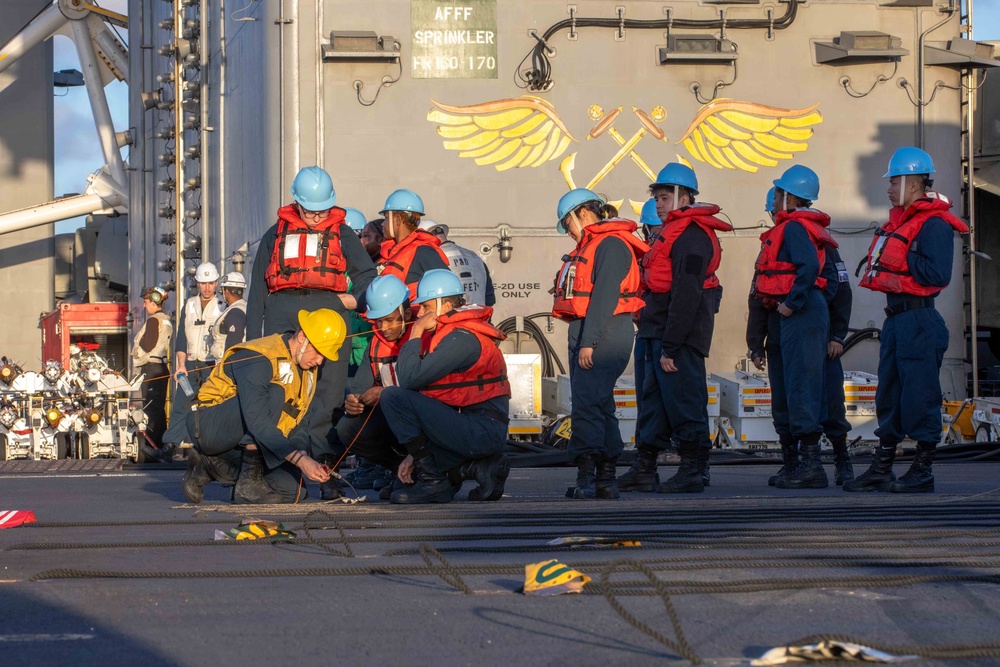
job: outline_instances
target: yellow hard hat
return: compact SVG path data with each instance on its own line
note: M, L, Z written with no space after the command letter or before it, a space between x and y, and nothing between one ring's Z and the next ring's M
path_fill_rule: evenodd
M316 350L326 358L332 361L338 361L338 353L346 337L346 324L342 316L334 310L324 308L313 311L299 310L298 315L299 325L309 341Z

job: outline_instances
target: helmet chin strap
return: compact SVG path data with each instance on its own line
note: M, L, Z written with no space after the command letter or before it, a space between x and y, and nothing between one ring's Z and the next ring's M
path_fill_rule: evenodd
M387 227L386 231L385 238L390 239L394 239L395 235L394 222L394 211L387 211L387 218L386 216Z
M900 182L900 206L903 206L905 201L907 197L906 186L906 182L907 176L905 175L901 175Z
M672 211L679 209L679 200L678 202L679 194L678 196L679 190L678 185L674 184L673 188Z

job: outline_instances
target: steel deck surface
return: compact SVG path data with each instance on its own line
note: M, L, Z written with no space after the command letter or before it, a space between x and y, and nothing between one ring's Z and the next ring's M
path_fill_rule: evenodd
M715 466L706 493L689 495L623 494L621 501L572 501L562 497L573 469L514 469L500 502L403 507L369 499L358 505L310 502L295 506L234 507L226 502L228 490L212 483L201 506L184 503L178 470L0 475L0 509L32 509L39 523L0 532L0 664L288 665L305 661L357 665L627 665L685 664L689 661L624 621L600 592L599 581L609 562L642 558L667 585L686 643L708 665L745 665L771 647L814 634L846 634L875 643L921 645L995 642L1000 636L1000 584L982 577L1000 575L1000 463L936 465L937 494L848 494L835 487L814 491L783 491L765 486L772 466ZM556 558L595 578L581 594L538 599L515 592L524 582L523 565ZM662 603L638 572L624 568L612 577L621 606L672 642L678 639ZM299 543L218 544L213 532L234 527L243 518L275 519L298 534ZM545 543L563 535L639 541L639 547L552 547ZM1000 664L1000 659L917 660L906 664ZM38 575L68 576L74 572L102 573L102 577L32 579ZM76 521L118 525L65 525Z

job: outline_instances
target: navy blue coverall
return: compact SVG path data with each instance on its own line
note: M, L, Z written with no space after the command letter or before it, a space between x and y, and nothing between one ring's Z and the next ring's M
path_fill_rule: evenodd
M645 382L645 362L648 339L639 336L636 330L633 352L633 369L636 404L636 420L635 443L637 448L643 445L639 428L642 417L643 389ZM643 240L649 245L663 226L648 227L644 225L640 228L645 230L642 235ZM641 320L641 311L633 315L633 321L638 325ZM639 296L645 301L648 299L648 290ZM661 449L669 447L668 440Z
M829 336L829 310L825 294L814 285L821 269L816 247L801 224L790 219L786 224L782 245L778 252L778 261L793 263L796 272L791 291L780 301L794 312L786 318L776 310L768 311L765 349L771 390L773 424L779 436L796 439L821 433L824 401L824 372ZM831 262L825 262L822 274L829 280L839 280Z
M270 360L251 350L239 350L230 357L226 372L236 384L237 395L215 406L199 409L187 421L188 432L196 449L202 454L232 458L234 465L239 466L239 445L255 444L262 455L265 482L280 494L285 502L293 502L308 497L299 468L284 459L295 450L310 451L310 440L308 422L311 412L286 437L277 427L285 400L284 389L280 386L272 383L273 369ZM286 346L291 336L284 336Z
M628 274L635 256L623 240L612 237L602 240L595 251L592 276L593 288L586 316L570 322L568 330L569 367L572 399L571 421L572 429L568 450L570 459L574 460L584 453L615 460L624 448L615 408L614 391L615 384L626 368L633 349L634 329L631 314L613 315L619 301L622 283ZM593 367L589 370L579 367L579 352L582 347L593 347Z
M721 298L722 287L707 290L703 287L708 267L713 256L713 246L709 235L697 225L691 224L674 242L670 254L672 273L671 291L667 293L648 293L640 318L638 337L647 341L644 365L643 410L640 416L639 430L642 441L646 446L663 451L672 439L706 448L711 447L707 410L706 364L713 335L715 317ZM673 359L677 372L665 373L660 364L661 356Z
M844 387L844 376L841 356L832 359L827 355L824 368L825 408L822 424L824 433L831 442L846 438L847 433L851 430L851 425L846 416L846 407ZM829 299L830 341L843 344L848 335L853 299L848 273L837 248L827 248L826 253L827 263L832 263L838 277L836 282L828 281L825 292Z
M390 428L383 412L381 401L372 406L366 406L363 412L358 415L344 414L336 425L336 432L344 448L349 447L351 453L394 471L406 454ZM370 344L365 350L356 373L349 383L348 392L359 396L375 386L376 382L371 367Z
M163 444L177 445L186 439L188 427L187 423L191 408L196 399L197 393L202 385L207 380L215 365L216 361L207 362L188 359L188 367L187 378L195 393L193 397L188 397L173 380L173 391L171 395L171 404L169 426L163 435L162 440ZM185 302L181 307L178 329L173 346L175 351L187 351L188 343L186 329L187 308ZM196 294L189 299L200 299L200 295ZM220 307L226 305L220 301Z
M287 289L269 293L265 276L277 236L277 223L264 233L255 256L247 299L247 318L246 339L251 340L276 333L294 333L299 327L297 315L300 310L312 311L323 308L335 310L349 323L349 317L341 300L335 292L317 289ZM320 371L316 394L310 408L310 432L312 436L312 454L314 458L336 454L339 443L334 430L333 417L335 410L343 406L350 354L349 343L341 352L337 362L326 361ZM340 242L351 284L350 294L358 300L360 310L365 291L376 274L374 264L355 232L346 223L340 226Z
M949 343L949 335L944 320L933 305L933 296L924 300L926 307L912 308L887 317L882 329L876 398L876 411L879 425L875 432L881 441L889 445L897 444L907 436L919 442L938 443L941 437L941 409L942 393L939 376L941 364ZM908 265L914 279L921 285L944 288L949 284L952 273L954 245L954 229L941 218L933 217L927 220L911 245L907 257ZM901 310L917 297L905 294L887 294L887 308Z
M509 396L500 396L458 409L418 391L449 374L468 370L478 361L483 352L478 338L472 332L456 329L442 339L433 351L421 356L421 343L419 339L410 340L402 346L396 364L398 387L387 387L381 392L379 404L396 441L404 445L426 437L429 450L439 471L445 472L465 462L501 453L506 445L509 407Z

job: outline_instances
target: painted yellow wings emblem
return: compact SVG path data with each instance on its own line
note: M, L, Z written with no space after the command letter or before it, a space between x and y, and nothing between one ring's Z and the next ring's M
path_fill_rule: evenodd
M717 168L738 169L753 173L760 167L776 167L779 160L792 160L795 154L808 149L808 140L813 134L812 126L823 122L823 116L816 110L818 105L801 109L784 109L726 99L719 99L703 106L678 143L682 143L694 158Z
M435 107L428 112L426 120L438 123L437 132L443 139L444 149L459 151L459 157L475 159L477 166L493 165L498 172L517 167L537 167L560 156L575 139L556 113L554 107L546 101L533 96L524 96L517 98L498 100L470 106L451 106L432 101Z

